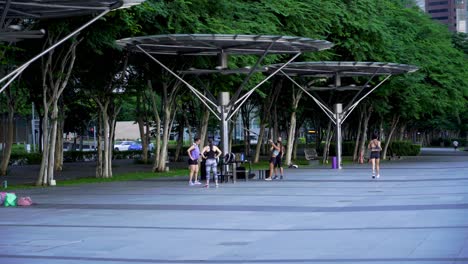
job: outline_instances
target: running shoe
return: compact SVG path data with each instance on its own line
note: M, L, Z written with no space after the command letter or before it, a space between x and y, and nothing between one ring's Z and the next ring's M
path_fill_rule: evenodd
M201 185L201 182L197 181L195 181L194 184L197 185Z
M189 187L190 186L196 185L194 183L190 181L189 183Z
M265 181L271 181L273 179L270 177L266 178L265 177Z

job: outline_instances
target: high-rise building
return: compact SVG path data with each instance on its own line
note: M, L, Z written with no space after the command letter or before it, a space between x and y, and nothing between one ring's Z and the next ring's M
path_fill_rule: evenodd
M430 15L433 19L447 25L449 30L455 32L455 31L467 33L467 0L416 0L416 2L420 8Z

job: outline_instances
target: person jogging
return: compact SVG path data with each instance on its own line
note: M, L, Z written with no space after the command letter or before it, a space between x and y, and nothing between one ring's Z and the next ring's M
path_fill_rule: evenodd
M380 176L380 151L382 150L381 146L381 142L378 139L377 133L372 135L372 140L370 141L368 145L368 150L369 148L371 152L370 155L370 159L372 163L372 178L379 178Z

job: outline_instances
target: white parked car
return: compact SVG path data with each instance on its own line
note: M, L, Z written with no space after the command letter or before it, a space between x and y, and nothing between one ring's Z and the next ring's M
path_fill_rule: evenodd
M135 144L135 142L131 141L123 141L114 145L114 150L117 151L128 151L128 148L133 144Z

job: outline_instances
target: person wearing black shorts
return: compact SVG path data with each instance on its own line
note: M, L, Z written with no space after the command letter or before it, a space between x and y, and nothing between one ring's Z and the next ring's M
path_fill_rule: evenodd
M372 163L372 178L379 178L380 176L380 151L382 150L381 146L381 142L378 139L378 138L377 134L373 134L372 139L369 143L367 148L371 150L370 159Z
M285 151L284 146L282 143L282 138L280 137L278 137L277 143L276 145L280 148L279 153L276 157L275 164L274 163L275 171L275 175L273 179L277 179L278 178L277 169L279 169L280 173L280 179L283 179L283 172L282 159Z
M277 161L277 156L279 155L280 149L273 141L273 140L270 139L269 142L271 145L270 152L269 171L269 177L265 178L266 181L271 181L273 178L273 172L275 169L275 168Z
M195 138L194 142L191 147L187 150L188 155L189 175L189 185L197 185L201 184L198 180L198 174L199 168L198 161L200 157L200 154L199 145L201 141L200 138ZM192 183L192 179L193 177L193 181Z

